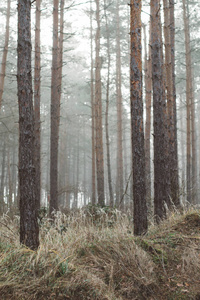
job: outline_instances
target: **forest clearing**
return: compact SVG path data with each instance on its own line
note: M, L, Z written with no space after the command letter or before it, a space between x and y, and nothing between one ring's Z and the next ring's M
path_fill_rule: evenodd
M60 299L83 300L87 299L110 300L144 300L148 299L165 300L184 300L188 299L200 300L200 210L188 210L182 214L173 214L159 226L151 224L148 234L142 237L134 237L131 218L116 210L87 207L83 210L70 215L58 214L53 227L46 218L41 219L40 230L40 247L36 252L19 244L19 219L10 220L8 216L1 217L0 224L1 241L0 248L0 294L2 300L11 299L29 299Z

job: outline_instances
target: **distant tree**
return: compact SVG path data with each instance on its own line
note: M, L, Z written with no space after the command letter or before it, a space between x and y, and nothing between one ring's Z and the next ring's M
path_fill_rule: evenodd
M10 12L11 0L7 0L7 9L6 22L6 26L5 39L3 53L1 66L0 81L0 110L1 108L2 102L2 98L4 89L4 85L6 70L6 65L8 49L10 25Z
M116 15L116 23L117 21L116 28L116 81L117 113L117 172L116 193L116 205L117 207L122 206L123 209L123 203L120 203L122 199L123 193L123 154L122 133L122 109L123 111L122 102L122 77L121 72L122 74L121 65L121 54L120 33L120 13L119 0L117 0Z
M134 234L139 235L144 234L147 230L148 225L147 222L147 209L146 200L145 177L145 159L144 140L143 117L143 110L142 87L142 68L141 45L141 0L131 0L131 26L130 30L131 36L131 51L130 74L130 86L131 114L132 146L132 158L133 180L133 188L134 210Z
M102 65L100 54L100 13L99 0L96 0L96 18L97 24L95 40L96 49L95 68L95 118L96 140L96 157L97 179L97 186L98 200L98 204L102 206L105 204L104 193L104 161L103 144L103 140L102 117L102 102L101 95L102 97L101 86L101 63Z
M58 61L59 57L58 50L58 24L59 26L58 17L58 0L54 0L53 5L53 37L52 60L52 66L51 89L51 135L50 140L51 144L50 149L50 211L50 215L54 210L58 210L58 148L59 130L60 112L59 93L58 84L59 86L58 77Z
M37 249L39 245L39 229L37 219L36 192L35 164L34 149L34 116L32 96L32 86L31 63L31 0L18 0L18 63L17 72L18 92L19 114L19 182L20 204L20 242L28 247L32 249Z
M90 82L91 87L90 91L91 93L91 106L92 126L92 194L91 196L93 206L96 202L96 173L95 154L95 105L94 100L95 102L94 95L94 69L93 48L93 32L92 13L92 0L90 0L90 45L91 65L90 75L91 79L91 84Z
M105 122L106 140L107 160L108 180L109 196L110 200L109 203L112 208L114 204L114 199L112 183L111 171L110 152L109 130L109 113L110 89L110 70L111 62L110 43L110 34L109 29L108 18L106 10L106 1L104 0L104 10L106 30L107 48L107 60L108 58L107 67L107 75L106 94L106 103Z

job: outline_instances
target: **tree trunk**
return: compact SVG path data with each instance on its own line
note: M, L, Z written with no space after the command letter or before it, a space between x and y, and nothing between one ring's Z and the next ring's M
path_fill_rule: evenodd
M92 123L92 205L95 205L96 201L96 185L95 160L95 108L94 89L94 77L93 70L94 66L93 59L93 34L92 15L92 1L90 1L90 34L91 60L91 105Z
M191 136L191 106L193 101L192 96L193 95L192 90L193 89L192 84L191 62L191 53L190 42L189 21L189 16L187 15L186 6L186 2L187 1L183 0L183 16L184 22L185 42L185 46L186 66L186 96L187 116L187 176L187 199L188 203L193 201L191 193L191 185L192 183L191 178L191 174L193 175L191 163L191 141L192 143Z
M109 132L108 118L109 112L109 99L110 79L110 66L111 62L110 55L110 40L109 33L108 20L106 12L106 1L104 0L104 11L106 24L106 28L107 48L107 56L108 60L107 65L107 75L106 94L106 107L105 120L106 140L107 160L108 179L109 193L110 200L109 202L111 207L115 206L114 205L114 200L112 184L111 168L110 159L110 151Z
M0 210L1 216L4 212L4 205L5 207L4 194L5 178L5 172L6 156L6 142L5 133L4 136L4 140L2 156L1 174L1 178L0 195Z
M147 59L147 53L146 32L146 28L144 27L145 56L145 90L146 110L146 114L145 135L145 170L146 182L145 180L146 186L146 193L147 201L148 211L151 211L152 204L151 201L151 156L150 149L151 121L151 90L152 86L151 69L151 46L149 42L149 56ZM149 30L149 31L151 35L151 30Z
M20 203L20 242L28 247L32 249L37 249L39 245L39 229L37 219L36 192L35 168L34 164L35 160L34 153L34 116L32 96L32 86L31 63L31 0L18 0L18 67L17 72L18 92L19 114L19 181Z
M58 210L58 148L59 128L60 110L59 99L58 84L59 86L58 77L58 0L54 0L53 17L53 38L52 61L52 67L51 90L51 138L50 161L50 207L49 211L51 215L54 210Z
M9 38L10 22L10 10L11 0L7 0L7 11L6 24L5 41L3 51L2 62L1 66L0 81L0 108L1 110L2 102L2 98L4 90L4 84L6 69L6 65L8 49Z
M172 203L170 200L169 203L169 209L173 203L178 205L179 202L178 197L178 172L177 167L178 165L176 159L176 154L175 147L177 144L175 141L175 130L176 128L174 122L174 104L175 98L174 100L173 81L173 73L174 69L172 67L172 59L171 55L172 51L171 41L170 20L170 9L168 0L163 0L164 12L164 26L165 48L165 61L166 79L167 101L167 115L168 139L169 143L168 152L168 161L170 176L170 187Z
M134 209L134 234L139 235L144 234L147 230L147 210L146 201L145 178L145 159L144 142L143 119L143 111L142 88L142 68L141 45L141 0L131 0L131 52L130 75L131 109L132 149L132 157L133 179L133 187Z
M116 84L117 106L117 182L116 189L117 187L116 200L116 206L119 207L123 208L123 201L121 201L123 194L123 156L122 135L122 102L121 81L121 58L120 37L120 26L119 5L119 0L117 0L117 4L116 19L117 23L116 27Z
M165 127L165 99L163 96L163 80L162 57L162 48L161 33L160 10L160 0L151 0L152 22L151 40L152 58L152 73L153 95L153 102L154 124L154 211L157 223L166 216L166 212L164 204L168 202L168 196L167 191L168 185L166 181L167 179L167 175L166 147L166 139L167 139Z
M174 203L176 207L180 206L179 188L178 169L178 150L177 129L177 110L176 105L177 107L176 100L176 93L175 72L175 27L174 6L174 0L169 0L170 12L170 27L171 47L171 54L172 74L172 82L173 102L173 113L174 139L174 155L173 168L174 172L173 181L176 188L176 193L174 196Z
M97 185L98 199L98 203L101 207L105 205L104 192L104 166L103 145L103 141L102 118L102 113L101 90L101 68L100 45L100 15L99 0L96 0L96 17L97 25L95 41L96 45L96 50L95 73L95 117L96 139L96 156L97 178Z
M34 88L34 99L35 121L35 159L36 181L36 201L37 209L40 209L41 187L41 151L40 132L40 87L41 83L40 78L41 77L40 72L41 69L40 64L40 20L41 10L40 8L41 0L36 0L36 16L35 37L35 67Z

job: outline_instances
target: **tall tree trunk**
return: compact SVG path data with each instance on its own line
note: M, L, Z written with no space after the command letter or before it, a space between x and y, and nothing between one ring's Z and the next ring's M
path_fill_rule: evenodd
M40 209L41 187L41 151L40 132L40 87L41 83L40 78L41 77L40 72L41 69L40 64L40 23L41 7L40 9L41 0L36 0L36 15L35 36L35 62L34 93L34 99L35 121L35 159L36 181L36 201L37 209Z
M51 215L54 210L58 210L58 150L59 128L60 110L59 99L58 84L59 86L58 77L58 0L54 0L53 15L53 38L52 61L52 66L51 89L51 135L50 158L50 208L49 210Z
M157 223L166 216L166 212L164 204L168 203L168 199L167 188L168 184L166 183L167 177L166 175L167 171L166 164L167 166L166 155L166 139L167 139L165 127L165 99L163 96L163 80L162 57L162 48L161 33L160 10L160 0L151 0L151 9L152 13L151 17L152 21L151 42L152 56L152 73L153 95L153 102L154 124L154 211L156 218Z
M109 112L109 99L110 79L110 66L111 62L110 55L110 39L109 34L108 19L106 11L106 1L104 0L104 10L106 25L106 29L107 49L107 60L108 58L107 67L107 75L106 94L106 107L105 120L106 140L107 160L108 179L109 193L110 200L109 202L111 207L113 207L114 203L113 189L112 186L111 168L110 159L110 151L109 132L108 118Z
M178 149L177 128L177 113L176 94L175 73L175 26L174 5L174 0L169 0L170 12L170 27L171 47L171 54L172 74L172 81L173 101L173 114L174 134L174 159L173 163L174 167L173 168L174 172L173 181L176 188L176 193L174 196L174 203L176 207L180 206L179 188L178 169Z
M146 110L146 114L145 135L145 170L146 182L145 180L146 186L146 193L148 210L151 211L152 204L151 201L151 160L150 145L151 125L151 90L152 86L151 69L151 46L149 42L149 48L148 59L147 56L147 51L146 32L146 28L144 27L145 57L145 92ZM151 35L151 30L149 30L149 31ZM151 28L151 23L150 26Z
M191 178L191 174L194 175L192 171L191 160L191 141L192 143L191 134L191 106L193 101L192 96L193 95L192 90L193 89L192 85L192 81L191 60L191 53L190 42L189 21L189 17L187 14L186 5L186 1L182 0L183 6L184 31L185 33L185 46L186 66L186 95L187 115L187 199L188 203L193 201L191 193L192 183Z
M96 201L96 175L95 170L96 172L95 163L95 108L94 89L94 73L93 71L94 67L93 56L93 33L92 14L92 0L90 2L90 41L91 59L91 105L92 123L92 205L95 205Z
M131 47L130 80L131 104L131 110L132 150L133 185L134 211L134 234L139 235L144 234L147 230L147 210L146 201L145 178L145 159L144 142L143 119L143 111L142 88L142 68L141 45L141 0L131 0Z
M117 105L117 184L116 189L117 187L116 200L116 207L121 206L119 207L123 208L123 201L121 201L123 194L123 156L122 135L122 102L121 81L121 58L120 37L120 26L119 5L119 0L117 0L117 4L116 19L117 23L116 28L117 26L116 35L116 83Z
M7 8L6 25L5 40L3 52L1 68L0 79L0 108L1 110L2 102L2 98L4 90L4 84L6 69L6 65L8 49L9 38L10 22L10 10L11 0L7 0Z
M96 0L96 17L97 25L95 41L96 46L96 50L95 73L95 117L96 139L96 156L97 178L97 185L98 199L98 203L101 207L105 205L104 192L104 164L103 145L103 141L102 118L102 113L101 90L101 68L100 45L100 15L99 0Z
M170 176L170 187L172 204L170 200L169 205L171 208L173 202L178 204L178 172L177 168L178 164L175 158L176 154L175 147L176 143L175 142L175 135L174 112L174 107L173 74L172 62L171 53L172 53L170 23L170 9L168 0L163 0L164 12L164 26L165 48L165 61L166 79L167 101L167 115L168 137L169 144L168 151L168 161Z
M37 249L39 245L39 229L37 219L36 192L35 166L34 165L35 160L34 153L34 116L32 96L32 86L31 63L31 0L18 0L18 63L17 72L18 92L19 114L19 181L20 203L20 242L33 249Z

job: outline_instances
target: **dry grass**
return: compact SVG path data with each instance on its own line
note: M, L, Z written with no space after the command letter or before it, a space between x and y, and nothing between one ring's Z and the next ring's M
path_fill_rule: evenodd
M12 222L5 214L0 221L0 291L1 299L97 299L101 300L108 299L197 299L199 278L200 278L200 258L199 254L200 248L200 239L198 223L199 211L191 211L184 214L173 214L159 226L152 225L147 235L141 238L134 238L132 232L132 225L128 217L118 212L88 209L88 210L68 215L58 213L54 227L46 217L42 219L40 231L40 248L36 251L32 251L19 244L19 220L17 216ZM184 227L188 230L189 235L184 231Z

